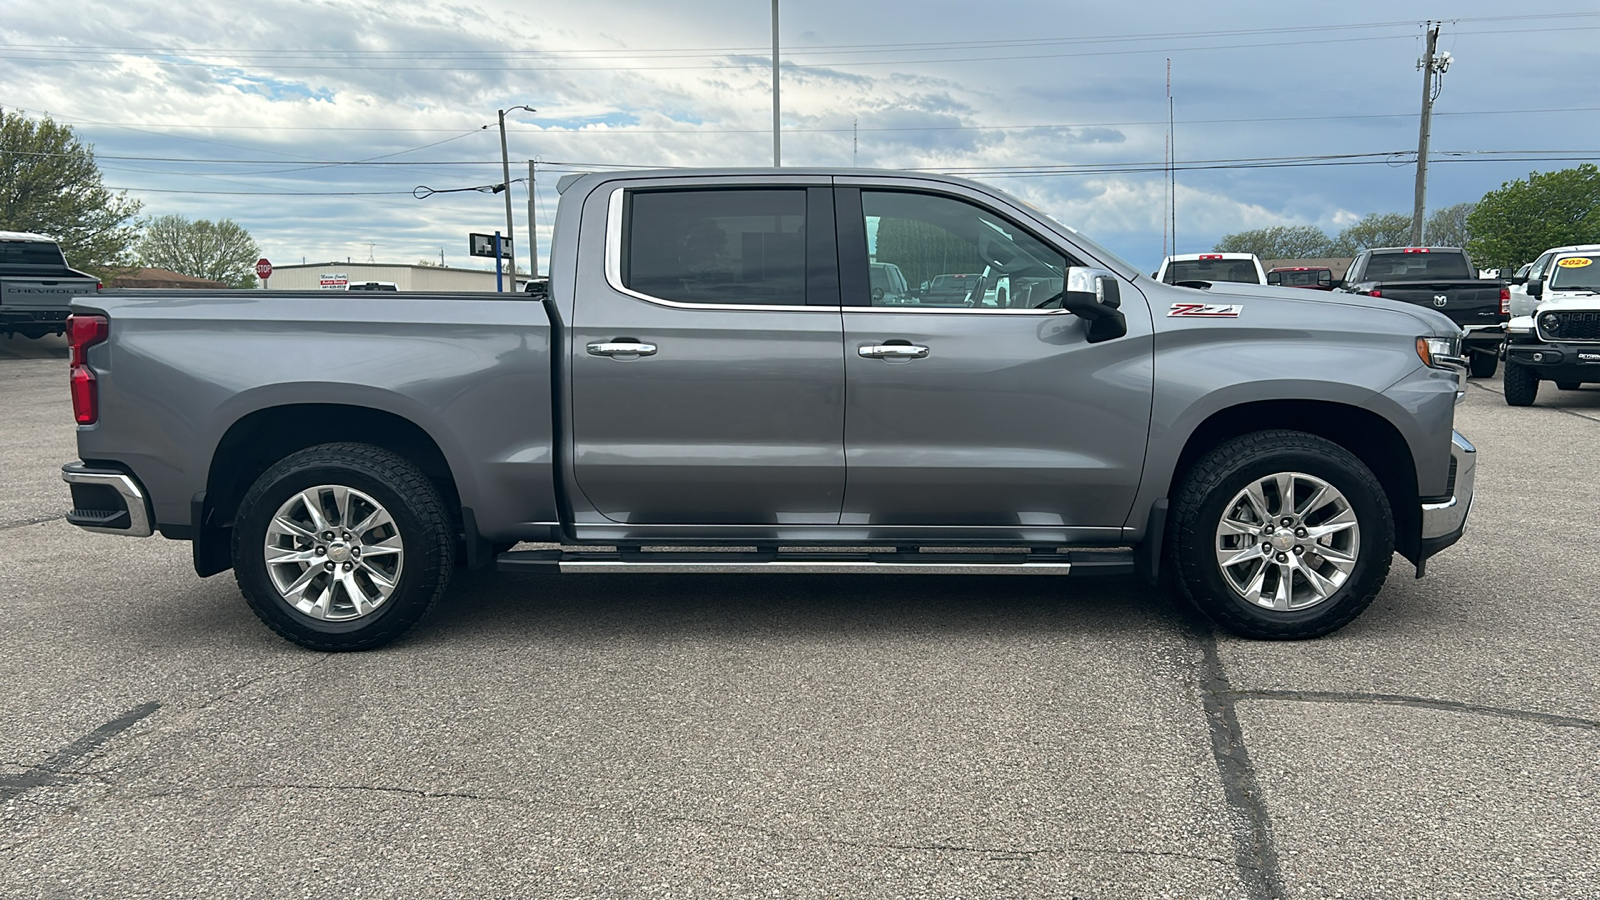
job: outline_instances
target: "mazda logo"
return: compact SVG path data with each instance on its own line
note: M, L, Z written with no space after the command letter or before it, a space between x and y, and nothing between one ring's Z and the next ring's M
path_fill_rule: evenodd
M1438 308L1442 308L1446 306L1448 301L1446 295L1440 294L1442 295L1435 295L1433 299L1433 305Z

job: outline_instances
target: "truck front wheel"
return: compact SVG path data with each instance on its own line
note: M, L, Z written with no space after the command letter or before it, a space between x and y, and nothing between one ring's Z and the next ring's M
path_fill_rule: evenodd
M1471 354L1470 365L1470 373L1471 377L1484 378L1492 377L1498 369L1499 360L1496 351L1476 351Z
M393 641L418 621L442 593L451 571L455 534L441 496L424 474L406 459L379 447L355 443L330 443L301 450L276 463L259 477L241 502L235 522L232 552L237 582L249 606L266 625L288 640L312 650L335 651L374 649Z
M1535 401L1540 380L1536 370L1521 364L1508 360L1506 364L1503 379L1505 401L1511 406L1524 407L1531 406Z
M1212 619L1232 633L1251 638L1298 639L1321 636L1345 626L1370 605L1386 579L1394 547L1394 519L1384 490L1370 470L1350 452L1326 439L1302 432L1275 430L1247 434L1222 443L1199 460L1186 476L1173 504L1169 549L1181 592Z

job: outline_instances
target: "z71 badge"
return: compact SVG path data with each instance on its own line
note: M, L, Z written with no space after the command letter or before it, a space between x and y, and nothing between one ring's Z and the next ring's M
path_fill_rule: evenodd
M1167 317L1239 318L1243 308L1242 304L1213 304L1191 303L1173 303L1167 313Z

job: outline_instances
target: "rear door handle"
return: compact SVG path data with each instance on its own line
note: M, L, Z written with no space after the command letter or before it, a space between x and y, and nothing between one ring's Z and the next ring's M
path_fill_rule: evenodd
M904 344L891 344L863 345L858 348L858 355L864 358L885 359L919 359L927 357L930 351L928 347L906 343Z
M630 356L650 356L656 354L657 348L656 344L624 339L605 342L595 342L587 344L586 350L590 355L615 357Z

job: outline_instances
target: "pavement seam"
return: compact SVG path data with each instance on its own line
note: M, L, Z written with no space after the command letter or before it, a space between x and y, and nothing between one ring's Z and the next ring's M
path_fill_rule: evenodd
M1600 730L1600 721L1576 717L1407 695L1312 691L1264 690L1229 691L1226 697L1233 700L1261 699L1303 702L1343 703L1422 708L1519 720L1560 727Z
M95 729L52 754L43 762L17 775L0 776L0 801L8 801L31 789L58 783L74 773L68 772L68 766L92 754L108 741L161 708L160 702L151 701L134 708Z
M1572 416L1587 421L1600 423L1600 418L1587 415L1562 407L1547 406L1543 407L1531 407L1539 409L1546 409ZM1497 396L1503 396L1503 391L1496 390L1483 384L1469 381L1469 385L1480 389Z
M1222 664L1215 634L1207 630L1199 636L1203 656L1199 672L1201 697L1210 733L1212 750L1228 805L1232 811L1236 870L1250 900L1269 900L1285 896L1285 888L1273 839L1271 823L1231 700L1235 695Z

